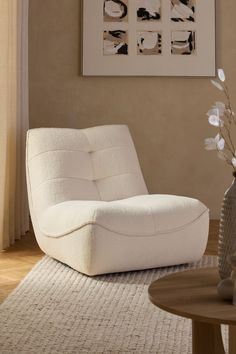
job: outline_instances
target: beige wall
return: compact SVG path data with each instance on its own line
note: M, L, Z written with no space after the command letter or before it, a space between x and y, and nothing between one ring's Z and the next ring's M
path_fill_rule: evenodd
M214 129L208 126L205 113L214 100L220 99L220 95L211 85L208 78L108 77L91 78L79 76L81 49L80 43L81 25L80 0L30 0L30 20L29 24L30 44L29 52L30 64L30 127L69 127L82 128L96 125L120 123L128 124L133 136L146 182L151 193L167 193L191 196L199 198L210 207L213 219L218 217L223 193L232 180L231 170L213 154L203 150L203 141L205 137L214 135ZM236 108L236 46L235 42L236 26L235 16L236 10L236 0L217 0L217 65L225 67L233 100Z

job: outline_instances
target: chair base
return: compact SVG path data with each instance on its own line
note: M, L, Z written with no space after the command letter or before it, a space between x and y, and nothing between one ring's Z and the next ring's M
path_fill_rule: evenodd
M56 259L78 271L87 275L92 276L100 274L138 270L175 265L194 262L199 260L204 253L207 244L209 225L209 216L208 211L192 223L177 231L153 235L155 236L128 236L109 231L98 225L88 225L68 235L62 237L54 238L43 235L39 230L35 229L36 237L40 247L46 254Z

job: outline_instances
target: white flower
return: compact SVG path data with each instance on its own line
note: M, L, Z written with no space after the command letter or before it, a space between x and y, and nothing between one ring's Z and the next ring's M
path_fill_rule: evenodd
M212 116L209 116L208 120L209 124L210 124L215 127L223 127L224 125L224 121L219 118L219 116L214 115L210 115Z
M223 69L219 69L217 70L218 74L218 78L219 78L221 82L224 82L226 78L225 79L225 74Z
M221 151L223 150L225 145L225 140L219 135L221 134L216 134L218 135L214 138L209 138L205 139L205 149L210 151L211 150L217 150Z
M225 112L225 104L221 102L215 102L215 105L207 112L207 116L209 116L214 115L219 117L223 117Z
M221 151L220 150L217 154L218 158L224 161L226 161L226 158L223 152Z
M214 80L211 80L211 83L217 88L222 91L224 90L223 86L221 84Z
M216 143L215 138L208 138L206 139L205 140L205 149L209 151L212 150L217 150L217 146Z
M220 151L224 150L225 142L225 140L223 138L219 138L221 139L217 142L217 147L219 151L220 149Z
M207 116L213 116L211 115L219 116L219 111L217 107L213 106L214 107L207 112Z
M220 119L220 111L215 105L212 109L207 112L209 124L210 124L216 127L223 127L224 123L224 121Z
M230 109L227 109L227 111L230 115L235 116L235 112Z
M213 106L213 108L217 108L219 112L219 115L222 116L223 116L226 109L225 104L223 102L217 101L216 103L215 101L215 106Z
M234 156L231 161L233 166L236 167L236 158Z

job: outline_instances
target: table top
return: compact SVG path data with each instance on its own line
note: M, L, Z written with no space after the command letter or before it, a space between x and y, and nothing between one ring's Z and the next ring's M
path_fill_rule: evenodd
M155 281L150 285L148 291L150 300L153 304L166 311L177 315L199 321L210 323L221 324L236 325L236 306L232 305L233 302L221 300L217 293L217 285L220 280L217 268L200 268L202 269L197 269L180 272L169 275Z

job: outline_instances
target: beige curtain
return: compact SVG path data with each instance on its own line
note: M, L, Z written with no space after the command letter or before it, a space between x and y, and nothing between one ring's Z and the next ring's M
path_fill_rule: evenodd
M26 132L28 128L28 0L0 0L0 251L10 246L15 240L20 238L29 228L29 218L26 189L25 174L25 142Z

